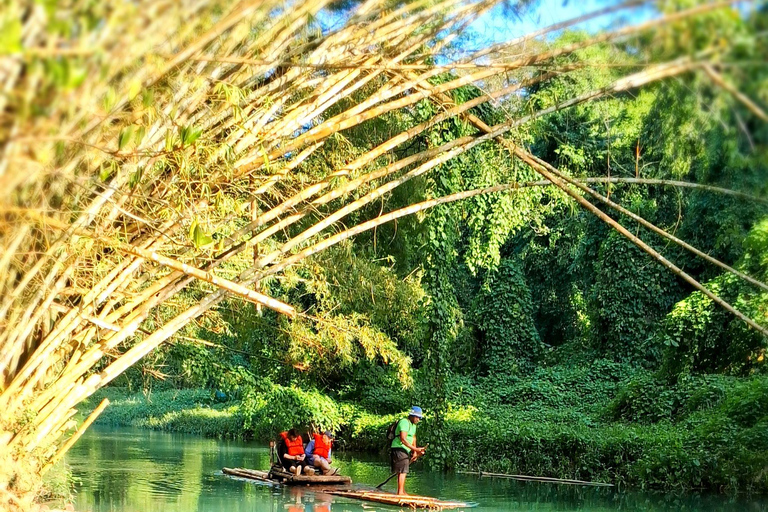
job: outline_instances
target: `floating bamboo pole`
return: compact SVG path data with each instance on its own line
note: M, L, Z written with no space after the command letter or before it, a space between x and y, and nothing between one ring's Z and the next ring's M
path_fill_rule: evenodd
M614 485L609 483L585 481L574 479L564 479L548 477L510 474L493 473L480 471L476 472L472 471L458 471L458 473L463 474L477 475L481 477L486 477L507 478L522 481L530 481L548 483L553 483L571 485L593 486L600 487L613 487Z

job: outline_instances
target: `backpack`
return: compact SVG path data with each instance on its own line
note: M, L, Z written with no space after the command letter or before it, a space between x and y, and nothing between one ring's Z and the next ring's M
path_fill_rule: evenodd
M396 420L396 421L389 425L387 429L387 434L386 432L387 439L391 441L395 439L396 435L395 433L396 431L397 426L400 420Z

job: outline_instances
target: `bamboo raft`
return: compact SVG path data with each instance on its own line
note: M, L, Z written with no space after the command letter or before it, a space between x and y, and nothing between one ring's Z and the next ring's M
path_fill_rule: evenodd
M464 508L470 508L476 506L476 504L463 502L451 501L447 501L425 496L405 495L398 495L390 493L378 491L354 490L327 490L323 492L337 496L403 507L407 507L413 509L427 509L438 510Z
M336 475L330 476L319 475L313 476L301 475L297 476L275 468L269 471L254 470L245 468L225 468L221 469L224 474L250 480L291 485L311 485L318 490L331 495L353 499L415 509L428 509L437 510L475 507L475 504L463 502L441 500L433 497L409 495L403 496L380 491L347 489L335 487L317 489L321 485L328 485L351 484L351 478L347 476Z
M269 471L263 471L244 468L225 468L221 469L224 474L252 480L276 483L281 483L289 485L316 485L351 484L351 477L340 475L316 475L312 476L304 475L296 475L274 468Z

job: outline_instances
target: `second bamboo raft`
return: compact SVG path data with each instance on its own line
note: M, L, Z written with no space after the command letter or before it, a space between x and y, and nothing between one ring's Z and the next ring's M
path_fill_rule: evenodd
M328 494L348 498L416 509L417 508L441 510L446 509L468 508L476 506L475 504L463 502L451 501L447 501L425 496L401 495L377 491L355 490L324 490Z

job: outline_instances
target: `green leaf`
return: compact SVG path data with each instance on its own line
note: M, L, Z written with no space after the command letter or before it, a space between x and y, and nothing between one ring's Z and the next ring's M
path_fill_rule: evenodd
M105 182L112 176L116 169L116 164L113 160L108 162L102 163L99 173L99 178L101 182Z
M180 128L179 133L179 137L183 146L191 145L199 139L202 134L202 129L195 127L185 126Z
M195 220L190 228L190 237L192 241L196 248L202 248L211 245L213 242L213 237L205 232L199 224Z
M196 247L200 248L209 245L213 242L213 238L209 235L205 233L199 225L195 227L194 235L193 239Z
M134 135L134 141L136 145L139 145L142 141L145 136L146 132L146 127L143 125L141 125L135 130Z
M150 106L154 104L154 96L153 91L149 89L146 89L142 91L142 104L145 108Z
M110 111L114 107L116 103L116 93L113 87L109 87L103 99L103 106L106 111Z
M133 134L133 127L129 126L122 129L118 137L118 150L122 150L128 143L130 141Z
M22 25L20 20L12 16L11 18L0 21L0 54L7 54L20 52L22 48L21 38L22 34Z
M140 167L130 175L128 183L129 188L134 189L140 182L142 177L143 171L143 167Z

